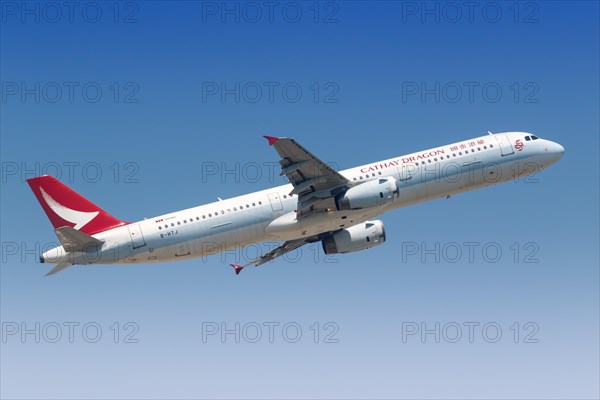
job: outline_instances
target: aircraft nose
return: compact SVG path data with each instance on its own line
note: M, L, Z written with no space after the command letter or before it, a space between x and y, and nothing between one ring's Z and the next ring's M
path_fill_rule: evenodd
M563 155L565 151L564 147L561 145L555 142L548 141L547 145L546 146L545 151L553 156L556 160L560 159Z
M552 152L557 155L560 159L564 154L565 150L563 146L557 143L553 142L552 144L553 144Z

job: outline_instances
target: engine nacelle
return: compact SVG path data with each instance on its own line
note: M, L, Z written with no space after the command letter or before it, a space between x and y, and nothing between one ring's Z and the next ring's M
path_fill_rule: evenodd
M339 210L354 210L379 206L393 201L398 192L397 182L395 178L391 177L382 177L361 184L351 188L336 198L336 205Z
M386 237L383 222L378 220L364 222L339 231L328 237L322 240L323 249L325 254L348 253L366 249L380 245L384 243Z

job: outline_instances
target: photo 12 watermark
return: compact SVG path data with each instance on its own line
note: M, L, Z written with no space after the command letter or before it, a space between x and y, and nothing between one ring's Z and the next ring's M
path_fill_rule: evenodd
M133 321L104 323L89 321L82 322L74 321L48 321L44 322L36 321L2 321L1 326L1 340L2 344L19 343L23 344L30 343L48 343L52 344L59 343L86 343L90 344L101 343L130 344L136 344L140 342L138 335L140 328L138 323Z
M336 344L340 342L339 336L340 326L335 322L313 322L306 324L293 321L272 321L218 322L202 322L201 343L252 343L286 343L290 344L303 343L326 344Z
M200 179L202 183L214 182L225 183L250 183L252 184L262 182L274 184L286 184L289 182L286 177L282 175L282 168L280 163L276 161L250 161L246 162L216 161L202 161L200 167ZM327 166L338 172L340 166L334 162L325 162Z
M400 259L402 263L438 264L442 263L451 264L461 263L478 264L496 264L500 262L511 262L515 264L539 264L540 246L536 241L513 242L505 243L494 241L444 241L419 241L402 241L399 246L400 250Z
M430 322L411 322L402 322L401 334L402 338L402 343L452 343L467 343L472 344L477 342L495 344L495 343L506 342L518 344L536 344L540 341L538 337L540 326L535 322L512 322L508 324L504 324L493 321L470 321L460 322L452 321L442 322L438 321Z
M230 244L225 242L207 241L203 241L201 247L202 251L202 255L199 260L203 263L214 263L218 261L223 264L231 264L229 263L244 264L258 260L263 255L281 246L281 242L275 242L269 241L244 245L237 244L232 248ZM263 265L263 267L275 262L290 264L302 263L321 264L338 264L340 261L339 254L325 254L323 247L321 242L312 242L285 253Z
M89 161L71 160L49 161L45 162L35 161L14 161L9 160L0 162L0 180L2 184L18 182L19 183L25 183L28 179L49 174L64 183L74 183L79 182L90 183L109 182L117 184L136 184L140 182L140 164L134 161Z
M48 104L65 103L69 104L82 103L88 104L103 103L128 104L135 104L140 102L140 85L133 81L127 81L121 82L117 81L109 82L85 81L2 81L0 98L3 104L17 103L26 104Z
M497 24L503 22L518 24L537 24L540 20L540 3L529 1L468 1L401 1L401 23L440 24Z
M493 81L403 81L401 85L401 103L434 103L438 104L471 103L489 103L510 102L520 104L536 104L540 102L540 87L535 81L513 82L506 83Z
M107 22L118 24L136 24L140 22L140 6L143 2L127 1L1 1L0 6L1 19L2 24L55 24L60 23L75 24L79 23L92 24Z
M231 24L298 24L302 23L323 24L337 24L340 20L340 6L338 2L328 1L202 1L201 6L201 23L206 24L210 23Z
M240 104L245 103L249 104L264 103L272 104L277 103L293 104L310 102L318 104L336 104L340 102L340 87L336 81L317 81L309 82L287 81L252 81L248 82L234 81L204 81L201 85L201 103L225 103Z

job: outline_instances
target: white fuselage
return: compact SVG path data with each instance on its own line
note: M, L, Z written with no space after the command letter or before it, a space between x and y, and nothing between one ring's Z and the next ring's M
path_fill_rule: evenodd
M382 177L394 177L398 183L398 195L392 202L378 207L347 211L333 210L312 215L296 220L297 195L289 195L293 187L288 184L147 219L96 234L95 237L105 242L98 251L66 253L60 245L43 254L44 261L52 263L67 262L77 264L143 263L170 261L205 256L243 247L255 243L290 240L338 230L369 220L389 210L486 186L493 185L537 172L559 160L564 151L561 145L542 139L525 141L526 132L511 132L484 136L340 171L354 185Z

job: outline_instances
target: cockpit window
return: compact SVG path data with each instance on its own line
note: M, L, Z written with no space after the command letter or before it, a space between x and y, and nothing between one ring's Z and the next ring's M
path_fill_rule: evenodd
M532 140L536 140L539 139L539 138L533 135L531 135Z
M526 141L530 141L531 139L531 137L530 136L526 136L525 139Z

